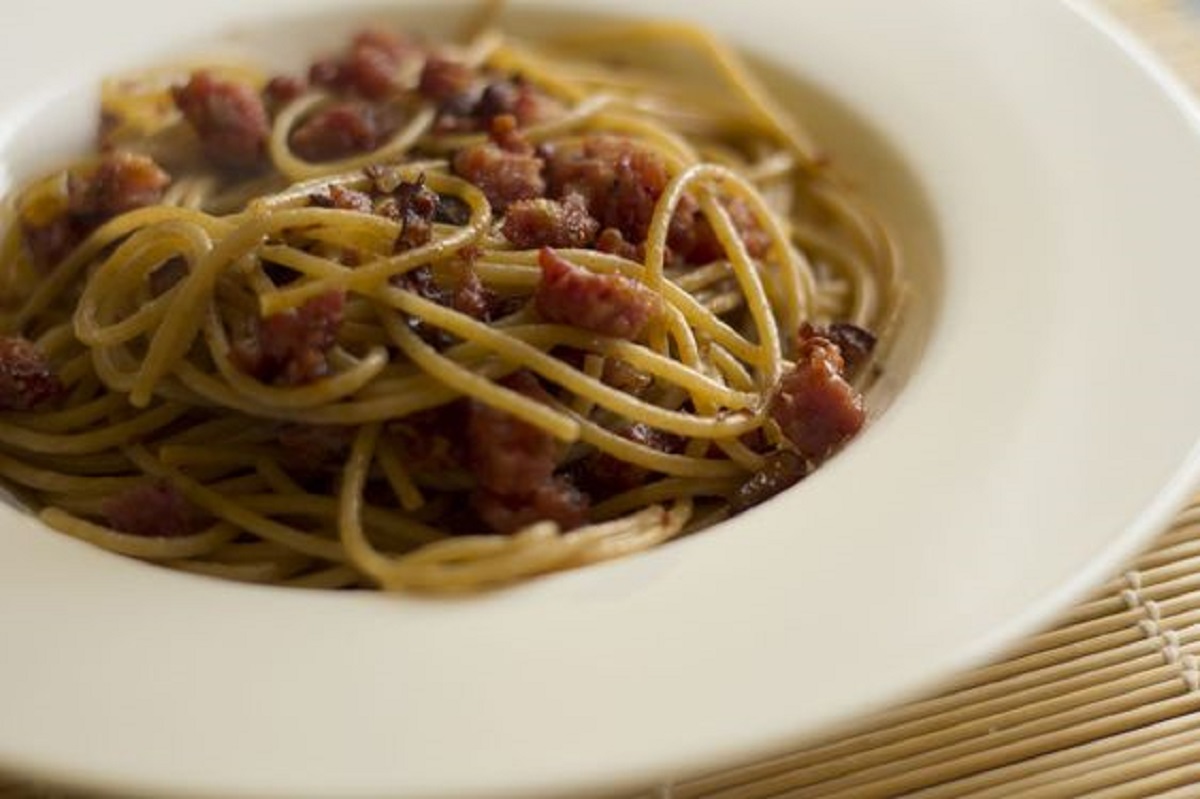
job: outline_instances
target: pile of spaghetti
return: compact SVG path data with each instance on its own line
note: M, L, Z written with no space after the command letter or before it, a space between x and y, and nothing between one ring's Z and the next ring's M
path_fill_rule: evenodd
M844 445L866 420L861 392L877 372L876 336L886 337L896 310L897 266L888 237L811 143L721 43L690 27L639 23L528 45L488 30L455 45L370 29L299 74L268 76L236 64L147 71L105 83L97 152L21 190L1 258L0 477L54 529L113 551L193 572L296 586L468 590L625 555L717 522L796 483ZM689 52L703 69L673 78L618 57L639 42Z

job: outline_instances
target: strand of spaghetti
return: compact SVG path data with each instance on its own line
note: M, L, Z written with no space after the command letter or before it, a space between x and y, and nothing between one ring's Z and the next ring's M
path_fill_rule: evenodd
M258 445L221 442L220 447L209 444L193 444L163 443L156 449L156 455L163 464L172 467L199 467L208 466L229 468L254 466L260 459L272 457L273 449L264 445Z
M338 527L341 544L351 564L385 588L389 587L387 578L394 569L396 561L377 552L369 542L361 523L362 496L371 462L380 431L379 423L371 423L361 427L356 434L348 461L344 466L338 498Z
M760 404L760 397L752 392L736 391L707 376L696 367L660 354L644 346L632 342L601 336L566 325L550 324L517 325L504 328L504 334L544 351L557 346L567 346L575 349L621 360L638 369L682 388L694 397L703 397L717 406L732 410L752 408ZM490 350L486 346L473 342L452 348L444 354L455 361L478 357ZM681 324L677 331L683 336L683 330L691 331Z
M668 453L634 441L611 431L587 418L571 413L572 418L580 425L580 440L623 461L640 466L651 471L691 479L723 479L745 475L745 470L738 464L731 461Z
M579 425L551 408L459 365L441 355L417 336L400 320L392 315L381 313L380 318L396 345L415 363L436 379L458 392L509 414L548 433L558 439L568 443L579 439Z
M64 295L70 285L75 282L98 254L117 240L142 227L171 219L184 219L207 227L210 234L215 234L229 227L225 221L194 210L163 206L151 206L127 212L105 223L95 230L48 274L41 279L12 321L13 329L22 329L51 305L56 298Z
M692 24L660 21L645 21L564 34L554 38L557 43L570 46L584 46L589 41L619 41L623 47L637 46L637 42L644 41L657 48L661 48L664 40L677 40L692 47L707 57L734 91L746 100L751 110L799 155L803 157L806 169L815 170L821 162L820 151L809 133L784 112L751 74L738 55L707 31Z
M234 364L224 326L219 317L219 311L215 305L210 305L204 332L212 361L221 377L231 389L241 395L253 398L256 403L277 408L307 408L327 405L354 394L376 377L388 363L389 357L385 347L374 347L352 365L333 374L302 385L279 387L266 384L244 372Z
M684 530L693 510L690 498L678 499L669 510L660 510L661 516L657 524L603 536L596 536L594 540L588 540L574 553L571 566L580 566L620 558L655 547L677 536Z
M190 501L212 514L252 534L298 552L327 561L344 562L345 556L339 543L281 524L243 507L231 499L191 479L175 469L160 462L138 444L125 450L127 457L146 474L165 480L172 485Z
M436 109L428 105L417 110L399 130L384 144L371 152L334 161L317 163L306 161L293 153L289 140L296 123L319 106L328 103L330 98L322 92L311 92L296 99L281 110L275 118L268 141L268 152L276 169L292 181L358 169L372 164L403 160L406 153L430 127L436 115Z
M338 518L339 506L336 498L303 492L298 494L252 494L238 497L239 504L249 510L271 516L307 516L327 519L333 521ZM393 539L403 541L406 547L419 546L444 537L444 533L426 524L393 511L373 506L362 506L361 513L369 525L389 534Z
M731 386L738 390L745 391L752 390L754 386L753 378L739 360L718 344L710 341L707 346L709 360L720 372Z
M106 477L95 477L67 473L61 470L40 468L4 454L0 454L0 476L15 483L36 490L57 493L86 493L107 494L124 490L141 481L139 477L120 476Z
M0 444L18 449L46 454L75 455L97 453L139 438L166 426L186 412L185 407L172 403L166 403L140 413L130 419L114 423L102 428L79 433L45 433L27 429L10 422L0 422Z
M383 471L385 478L392 489L403 510L410 512L418 510L425 505L425 500L419 489L413 481L408 469L395 451L394 447L385 441L377 447L377 459Z
M432 191L452 193L467 204L470 211L470 218L465 226L450 234L420 247L345 270L339 275L304 282L295 288L290 287L261 298L263 313L268 315L299 305L305 301L333 289L361 292L369 292L387 279L410 270L430 261L443 259L471 244L487 229L491 222L491 211L489 203L481 191L470 184L457 179L430 175L427 184Z
M759 346L747 340L726 323L712 314L687 292L668 281L663 284L661 297L669 303L680 309L695 330L720 343L744 361L754 363L759 357ZM509 285L534 285L540 278L540 271L536 267L536 253L528 251L500 252L488 252L487 260L475 263L476 272L483 278ZM602 274L621 274L639 281L643 279L645 265L613 255L589 250L565 249L558 252L573 263Z
M758 413L735 412L718 418L699 418L690 414L663 409L592 379L565 363L542 351L474 319L400 289L386 288L379 291L379 298L391 306L444 329L464 339L485 345L503 359L523 365L549 380L577 394L586 394L597 404L615 412L669 432L691 437L710 438L736 437L758 426ZM410 331L400 330L396 322L389 317L382 318L395 331L406 333L415 338Z
M167 567L180 571L228 580L251 583L277 583L293 574L304 566L304 562L295 560L258 563L248 563L230 564L198 560L175 560L162 563Z
M48 526L65 534L116 553L151 560L160 560L193 557L209 553L238 535L237 527L223 523L217 523L198 533L175 537L150 537L123 533L72 515L58 508L50 507L39 512L39 519Z
M582 99L563 114L544 122L540 122L521 128L522 136L531 143L536 144L584 127L599 113L613 102L613 98L598 93ZM484 133L466 133L457 135L431 134L420 142L421 151L429 150L435 152L451 153L467 147L488 141L488 135Z
M781 374L782 345L775 315L765 292L759 269L749 255L741 238L726 210L709 194L701 193L700 206L722 246L730 257L731 264L754 323L762 351L768 356L757 364L762 373L764 387L774 386Z
M312 195L325 193L334 186L359 189L365 188L370 184L370 180L361 168L350 171L326 175L293 183L280 191L255 198L248 204L247 211L253 213L306 205L310 202ZM444 171L448 165L444 159L423 159L388 166L406 180L411 181L426 173Z
M305 494L305 489L298 484L278 463L273 457L267 456L255 460L254 467L257 472L274 492L283 495Z
M593 379L602 379L607 359L602 356L589 353L584 356L582 367L582 373ZM585 418L589 416L594 408L594 404L587 396L577 395L571 399L568 408L578 418Z
M89 427L103 421L112 413L126 406L125 398L115 394L105 394L76 405L69 405L62 410L43 412L35 415L31 414L0 413L0 423L25 426L30 430L46 433L63 433Z
M594 518L603 519L618 518L639 508L658 503L699 496L728 498L736 489L740 481L728 479L704 479L667 477L660 480L637 487L607 499L592 507L591 512Z
M349 567L340 566L319 570L298 576L284 579L280 585L291 588L325 590L347 588L357 586L361 581L361 575L355 570Z
M182 257L190 267L212 248L212 240L202 226L180 220L170 220L141 228L125 240L90 276L77 303L74 318L74 332L79 341L92 346L113 346L137 337L159 323L167 309L169 292L144 304L137 305L138 291L151 269L174 257ZM109 306L118 303L133 304L136 309L120 322L107 322Z

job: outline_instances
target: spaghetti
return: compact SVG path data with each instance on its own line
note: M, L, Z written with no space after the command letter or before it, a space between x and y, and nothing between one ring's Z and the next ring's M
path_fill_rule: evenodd
M875 337L887 338L898 309L899 265L886 231L839 179L806 133L758 86L736 56L710 35L686 26L654 23L572 35L533 46L488 30L461 44L438 45L373 29L357 36L341 54L315 61L306 76L268 76L238 65L154 70L105 83L99 151L21 191L2 254L5 335L0 343L0 474L54 529L114 552L201 574L301 587L470 590L626 555L720 521L794 484L843 446L865 421L861 393L878 371ZM708 85L612 58L613 45L633 37L673 44L702 63Z

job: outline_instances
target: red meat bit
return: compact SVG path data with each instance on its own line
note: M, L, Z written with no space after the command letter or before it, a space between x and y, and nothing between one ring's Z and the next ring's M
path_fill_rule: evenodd
M205 71L198 71L192 75L188 83L173 90L175 104L199 137L208 159L220 167L234 169L251 169L262 163L270 130L269 119L262 99L253 88L245 84L217 79Z
M593 247L598 251L615 255L633 261L642 262L645 258L645 247L641 244L635 244L628 242L620 231L615 228L609 227L602 230L597 237Z
M117 152L105 156L93 174L86 177L70 176L68 180L68 211L75 216L107 219L125 212L159 202L170 178L153 160L146 156Z
M436 55L432 55L427 58L418 81L418 91L426 98L439 104L448 102L467 93L470 89L475 77L475 71L468 66Z
M503 79L490 83L483 91L474 112L477 117L485 122L489 122L495 118L504 115L511 115L519 126L524 127L553 118L561 112L561 104L537 90L532 84L518 76L512 79Z
M309 71L309 80L315 85L338 92L353 92L369 99L383 99L400 88L398 80L401 65L408 56L417 51L413 44L388 32L380 30L369 30L358 34L353 40L345 57L321 59L313 63Z
M496 211L502 212L514 202L536 198L543 194L545 186L540 173L542 162L538 157L507 152L494 144L489 142L468 147L456 153L453 163L455 174L478 186Z
M560 444L548 433L503 411L474 400L470 406L467 428L469 464L478 484L488 491L508 496L527 496L551 478L560 456ZM534 376L519 371L503 382L510 388L537 399L545 398L545 393Z
M799 454L813 462L821 462L861 429L866 417L862 397L844 378L844 362L837 346L825 338L814 336L801 342L795 367L782 376L769 406L769 413Z
M644 241L658 200L670 179L665 163L660 155L627 139L605 135L587 137L578 145L564 145L551 148L547 154L546 175L550 196L557 197L578 194L584 199L591 214L602 226L616 228L627 241L637 243Z
M386 109L359 101L348 101L332 105L316 113L303 122L290 134L291 147L304 159L314 162L324 162L374 150L384 142L399 126L400 121L395 114Z
M471 496L471 504L482 521L496 533L511 534L540 521L553 521L565 532L580 526L585 522L589 503L587 497L563 477L556 477L538 485L529 493L516 496L501 494L478 488Z
M452 295L452 306L457 311L473 318L487 321L491 319L497 299L487 290L474 269L469 263L460 263L456 283Z
M778 451L767 458L763 470L752 475L738 487L731 502L733 512L737 513L762 503L800 481L808 473L804 459L794 453L786 451Z
M661 312L661 301L659 297L637 282L620 275L595 274L568 261L549 248L543 248L538 255L542 276L534 295L535 305L540 315L549 321L570 325L604 335L626 339L637 339L649 321Z
M349 453L353 437L353 428L334 425L295 424L283 427L278 433L278 441L286 456L284 465L310 471L340 466L345 460Z
M24 240L34 264L44 269L52 267L62 260L97 227L116 215L161 201L163 191L170 181L169 176L149 157L122 152L106 153L94 171L83 175L68 174L66 208L47 221L35 224L22 220L22 231Z
M457 401L446 405L411 414L400 421L389 425L388 430L403 454L404 461L412 473L419 475L457 470L467 461L464 431L466 426L467 404L463 401Z
M369 214L374 212L374 204L370 196L363 192L334 184L319 192L314 193L309 196L310 203L318 207L352 211Z
M345 293L332 291L309 300L299 307L258 320L253 335L235 344L231 354L236 364L244 371L265 382L283 385L299 385L322 378L329 373L328 354L334 345L344 314Z
M869 331L848 322L835 322L826 327L817 327L806 322L801 325L798 333L797 344L798 349L807 340L814 338L823 338L836 345L845 363L845 375L850 378L854 377L868 360L877 342L875 335Z
M508 209L503 224L502 230L506 238L517 248L526 249L545 247L570 248L582 248L590 244L597 234L600 225L588 212L585 201L579 194L571 194L561 201L546 199L522 200L512 204Z
M432 240L433 228L433 221L438 211L439 201L438 195L425 186L425 179L423 174L415 181L402 181L395 187L390 196L381 201L378 207L380 213L399 222L402 226L394 245L394 252L402 252L425 245Z
M201 512L172 486L159 480L138 485L105 500L101 510L111 528L128 534L147 537L177 537L193 534L201 528L203 521Z
M0 336L0 410L27 411L43 407L58 399L65 393L65 389L43 354L32 342L20 336Z
M263 92L264 104L273 114L299 97L307 91L308 87L307 81L299 77L284 75L280 75L272 78L265 86Z

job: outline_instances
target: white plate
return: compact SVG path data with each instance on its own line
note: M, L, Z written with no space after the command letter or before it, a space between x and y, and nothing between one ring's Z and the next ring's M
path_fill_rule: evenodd
M0 540L0 766L124 793L170 794L527 796L635 786L774 751L993 654L1078 596L1167 522L1193 482L1200 417L1200 272L1195 265L1195 214L1200 205L1200 148L1196 111L1157 64L1093 10L1049 2L810 0L804 3L671 0L588 0L571 7L682 17L708 24L823 94L806 113L893 218L913 255L918 296L895 377L913 374L888 411L854 445L795 491L720 528L639 557L479 597L442 601L364 594L315 594L243 587L181 576L106 555L46 532L15 512L4 512ZM262 30L260 20L280 17L267 51L306 41L286 20L315 2L216 0L182 4L132 0L44 2L1 6L0 161L17 178L43 166L90 133L92 108L54 100L118 65L160 57L195 35L219 29Z

